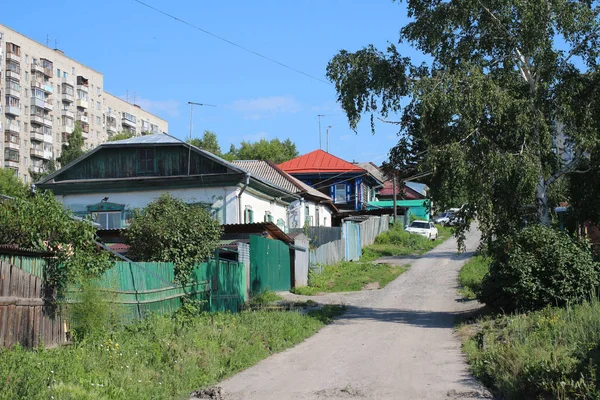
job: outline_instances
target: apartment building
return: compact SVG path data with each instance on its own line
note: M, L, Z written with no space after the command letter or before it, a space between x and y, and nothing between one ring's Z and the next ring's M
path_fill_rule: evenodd
M93 148L121 131L135 134L168 132L168 122L144 110L137 106L105 92L103 74L67 56L59 49L52 49L0 24L0 130L4 135L4 140L0 140L0 168L11 168L26 183L30 183L29 171L44 172L50 161L59 157L62 145L73 131L76 123L81 125L86 148Z

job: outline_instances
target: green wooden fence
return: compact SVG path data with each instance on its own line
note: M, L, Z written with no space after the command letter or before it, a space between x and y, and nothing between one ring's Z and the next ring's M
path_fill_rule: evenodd
M204 301L204 308L208 311L227 311L236 312L246 300L246 276L245 267L242 263L219 260L212 260L197 265L192 274L191 283L184 287L172 283L174 279L174 263L142 262L115 262L114 267L105 272L97 281L100 289L107 292L107 297L124 308L126 319L131 320L143 318L151 312L162 314L173 312L181 306L181 302L186 293L190 294L191 298ZM42 278L46 262L43 258L0 255L0 260L7 261L28 273ZM66 298L67 302L74 297L74 293L67 293Z
M291 287L291 278L290 249L286 244L280 241L253 235L250 235L250 271L251 293L259 293L267 290L280 291L289 291Z

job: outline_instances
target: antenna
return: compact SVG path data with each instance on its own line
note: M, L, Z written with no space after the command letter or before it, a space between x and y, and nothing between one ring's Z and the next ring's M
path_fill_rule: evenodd
M58 40L56 38L55 40L55 49L58 49L58 45L56 44L58 44Z
M321 117L323 117L327 115L318 114L319 128L319 149L322 149L321 129Z
M194 105L199 106L217 107L216 106L216 105L207 104L188 101L188 103L190 106L190 128L189 141L191 142L192 138L193 124L193 109ZM191 147L192 147L191 143L188 143L188 171L187 175L189 176L190 175L191 163Z
M49 47L49 44L50 38L48 33L46 36L46 46Z
M329 129L333 127L334 126L328 126L326 130L326 152L329 153L328 145L329 141Z

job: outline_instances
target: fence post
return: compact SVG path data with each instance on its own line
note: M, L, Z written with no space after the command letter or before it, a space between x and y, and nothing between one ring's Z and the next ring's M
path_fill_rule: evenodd
M135 293L135 298L137 311L138 315L138 319L142 319L142 315L139 302L138 291L135 284L135 279L132 266L130 262L127 262L127 265L130 271L131 276L132 280L132 287Z

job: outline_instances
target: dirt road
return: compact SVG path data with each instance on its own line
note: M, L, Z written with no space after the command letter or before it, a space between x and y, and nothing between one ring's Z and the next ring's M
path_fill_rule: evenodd
M350 294L346 296L323 298L327 302L340 299L349 305L348 310L341 318L301 344L287 351L275 355L221 383L228 399L419 399L486 398L484 389L469 375L453 326L455 317L472 310L475 305L460 302L456 291L458 270L478 245L478 232L472 232L467 239L467 253L457 256L455 239L450 239L425 255L410 261L411 269L382 290ZM387 260L403 264L407 260Z

